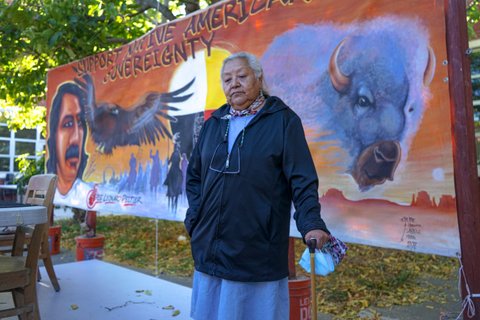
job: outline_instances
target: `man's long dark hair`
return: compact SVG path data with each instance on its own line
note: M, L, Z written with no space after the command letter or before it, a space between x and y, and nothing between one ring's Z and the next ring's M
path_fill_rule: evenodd
M80 122L84 132L84 134L80 152L81 152L81 160L76 177L81 179L87 163L88 156L85 152L85 148L87 128L85 120L85 115L86 93L80 86L72 82L68 82L62 84L58 89L51 106L49 120L49 136L47 140L48 155L49 155L46 165L47 173L57 173L57 162L58 162L56 150L56 135L59 124L59 118L62 105L62 101L65 94L70 94L77 97L80 105L81 113L81 120Z

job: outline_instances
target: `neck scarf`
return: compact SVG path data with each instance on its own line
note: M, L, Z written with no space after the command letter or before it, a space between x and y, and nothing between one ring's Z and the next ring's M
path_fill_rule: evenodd
M229 114L233 117L242 117L250 115L254 115L260 110L258 110L260 106L264 103L265 99L265 98L262 92L252 103L248 108L242 110L238 110L232 109L234 108L230 106Z

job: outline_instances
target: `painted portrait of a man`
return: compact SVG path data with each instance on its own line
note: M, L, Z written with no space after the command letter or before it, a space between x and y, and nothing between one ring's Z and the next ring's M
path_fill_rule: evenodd
M84 150L86 139L87 129L84 117L85 109L86 93L81 87L71 82L67 82L60 85L53 99L49 119L49 125L50 133L47 142L48 153L47 168L47 173L54 173L58 175L57 191L62 195L66 195L73 187L77 180L81 180L87 161L88 157Z

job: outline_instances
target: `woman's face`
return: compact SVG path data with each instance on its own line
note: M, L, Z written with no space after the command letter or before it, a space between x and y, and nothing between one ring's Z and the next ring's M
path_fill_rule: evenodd
M249 66L246 60L242 58L238 58L227 62L224 67L222 75L222 87L228 103L236 110L242 110L248 108L253 101L258 97L261 87L261 77L257 79L253 70Z

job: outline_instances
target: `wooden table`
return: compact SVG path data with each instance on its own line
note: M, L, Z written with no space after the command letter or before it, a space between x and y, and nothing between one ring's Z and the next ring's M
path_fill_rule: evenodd
M23 225L34 225L48 222L47 212L47 208L43 206L35 206L19 204L7 204L0 204L0 227L7 227Z

